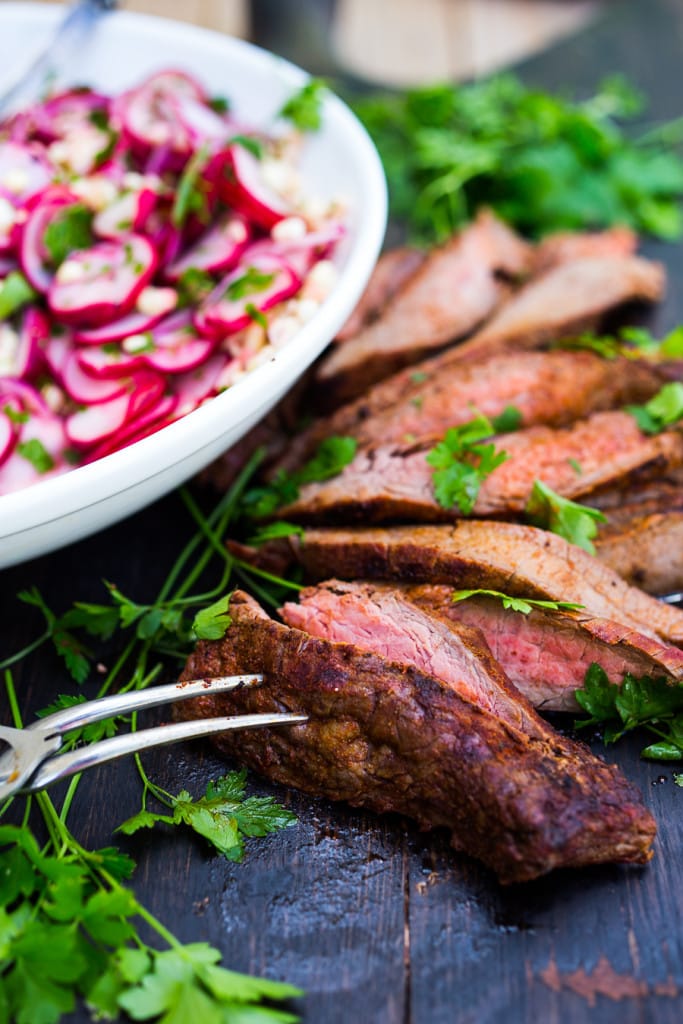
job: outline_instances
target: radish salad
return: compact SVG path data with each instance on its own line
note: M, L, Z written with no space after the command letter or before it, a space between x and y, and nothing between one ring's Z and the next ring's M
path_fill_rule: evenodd
M0 123L0 495L118 451L192 411L268 359L312 316L337 280L331 257L344 232L342 203L306 196L297 167L303 136L290 128L267 134L236 122L225 101L210 98L200 83L184 72L166 69L115 98L83 87L55 95Z

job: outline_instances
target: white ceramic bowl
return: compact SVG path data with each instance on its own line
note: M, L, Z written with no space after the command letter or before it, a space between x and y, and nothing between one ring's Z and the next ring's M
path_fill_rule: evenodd
M0 566L10 565L77 540L129 515L180 484L240 439L281 397L327 345L355 305L377 258L386 225L386 190L383 172L374 147L359 122L339 99L330 95L324 102L322 130L311 137L304 161L304 177L314 195L346 197L349 207L349 234L336 258L341 272L337 286L316 314L275 358L199 409L154 435L98 461L0 499ZM308 79L306 74L284 60L241 41L187 25L158 18L120 12L103 19L80 60L64 75L63 84L88 84L112 93L125 89L155 70L172 66L194 72L211 92L229 97L239 117L256 126L268 124L285 99ZM35 4L3 3L0 7L0 68L13 66L18 55L30 53L50 32L62 10Z

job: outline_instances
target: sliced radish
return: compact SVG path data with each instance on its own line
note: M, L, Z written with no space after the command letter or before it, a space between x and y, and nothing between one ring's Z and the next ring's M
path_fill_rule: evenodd
M53 314L68 323L95 326L109 322L128 312L133 306L139 294L153 276L157 263L156 253L150 242L142 236L131 235L124 240L99 243L89 249L72 253L61 266L48 291L48 302Z
M62 383L69 396L77 403L89 406L94 406L109 402L125 393L129 386L129 380L96 378L85 372L79 361L77 351L72 351L66 360L62 372Z
M67 331L54 329L43 345L44 355L52 375L63 386L63 374L66 363L74 349L71 336Z
M281 259L273 255L263 254L248 264L244 261L226 278L216 288L202 303L195 317L195 324L200 333L218 337L223 337L248 325L253 319L251 307L259 312L263 312L297 292L301 285L301 279L291 267Z
M157 194L149 188L143 188L138 191L127 191L122 194L97 214L93 221L93 231L100 237L107 239L116 239L129 234L143 231L157 203Z
M204 142L209 141L220 143L226 141L231 133L231 129L227 121L223 118L204 102L188 95L175 94L170 96L171 108L175 110L175 115L187 132L194 146L201 146Z
M22 233L19 256L22 269L31 285L39 292L47 292L54 277L54 271L50 266L49 254L44 245L44 237L47 227L64 208L78 203L77 199L63 188L51 188L44 193L29 215Z
M235 144L228 150L229 160L224 166L223 179L221 190L222 198L236 209L252 219L264 229L269 230L279 221L296 213L291 203L283 196L270 187L264 179L261 161L242 144Z
M178 165L178 157L183 162L190 155L192 148L192 137L188 128L179 121L174 101L176 97L185 96L196 101L204 101L205 95L199 83L183 72L163 72L152 76L135 89L123 94L114 103L112 112L130 140L134 150L140 155L165 147L168 149L169 161Z
M250 240L251 232L247 222L240 215L229 213L223 215L215 226L207 232L185 253L167 268L165 275L170 281L177 281L187 269L196 269L211 273L225 272L235 266Z
M33 377L40 369L43 362L43 347L50 335L50 324L45 314L38 307L28 307L22 315L21 322L15 375L22 378Z
M53 177L54 171L40 147L33 144L21 144L10 141L0 142L0 194L6 197L15 205L23 204L30 197L47 188Z
M14 449L0 468L0 494L7 494L63 472L69 468L64 462L64 450L67 446L65 431L61 419L46 409L45 413L32 415L22 426ZM42 473L27 456L21 453L22 446L34 440L38 442L53 464Z
M18 435L18 426L15 420L11 419L8 413L20 414L21 410L17 403L11 403L10 400L4 400L0 394L0 465L2 465L9 457L14 449Z
M120 345L110 344L105 347L88 346L88 348L79 350L77 354L78 361L83 371L91 377L104 380L113 379L128 378L137 371L141 370L146 365L142 355L126 352ZM145 335L132 335L134 339L139 336L144 343Z
M176 395L179 401L178 414L184 415L195 409L207 398L215 394L222 374L230 359L226 354L217 353L198 368L190 372L173 378L170 385L172 393Z
M140 440L156 432L171 421L179 400L173 395L162 397L159 401L144 412L135 420L127 423L119 430L88 454L87 461L92 462Z
M144 334L161 321L168 311L163 312L153 315L147 315L134 311L101 327L91 329L83 328L74 330L74 340L81 344L97 346L117 342L132 335Z
M30 384L15 378L0 378L0 394L17 401L25 411L41 416L50 416L50 411L41 394Z
M66 421L66 433L69 441L77 447L84 448L101 442L122 428L125 423L134 419L159 401L164 391L165 382L159 375L148 373L140 373L135 375L126 392L109 401L86 407L71 414Z

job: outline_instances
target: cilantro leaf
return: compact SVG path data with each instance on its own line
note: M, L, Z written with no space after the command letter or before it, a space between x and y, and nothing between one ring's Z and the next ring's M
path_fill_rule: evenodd
M268 485L251 489L245 493L242 503L243 512L250 518L263 518L272 514L280 507L295 501L299 494L300 487L307 483L323 481L339 474L354 458L357 450L357 441L352 437L332 436L321 441L313 457L298 470L291 474L281 470Z
M584 605L568 602L514 597L495 590L485 589L456 590L452 595L452 601L456 603L474 596L481 595L493 597L501 600L504 608L527 615L535 608L566 611L578 611L583 609Z
M679 421L683 416L683 384L675 380L664 385L656 395L645 404L640 406L630 405L625 408L635 419L642 432L651 435L657 434Z
M257 547L271 540L285 537L294 536L303 537L305 531L301 526L281 520L266 525L260 528L255 534L248 538L247 544Z
M57 266L64 262L71 252L90 248L93 243L92 225L93 213L84 204L76 203L60 209L51 220L44 233L43 242L53 264Z
M498 416L492 417L491 422L493 429L496 434L512 432L520 429L523 424L523 417L521 411L518 407L508 404Z
M248 266L243 274L239 277L235 279L227 286L225 294L230 301L237 301L256 292L260 292L266 290L273 282L275 278L275 273L271 272L263 272L253 266Z
M606 518L602 512L589 506L585 506L562 497L537 478L534 483L531 495L527 504L526 513L532 524L549 530L561 536L592 554L596 552L592 541L597 534L598 524L606 522Z
M0 286L0 320L5 320L20 309L37 298L37 294L22 273L18 271L11 271L4 279Z
M482 439L490 436L495 432L492 424L486 416L481 415L456 428L449 429L442 440L426 455L426 461L434 470L432 475L435 498L442 507L449 508L456 506L466 515L472 512L482 483L492 472L508 458L506 451L496 451L494 443L484 444L477 443Z
M217 640L224 636L232 621L228 611L230 600L230 594L222 597L206 608L202 609L196 613L191 629L193 639Z
M17 443L16 448L17 453L32 464L38 473L43 474L54 468L55 463L53 458L38 438L32 438L26 441L21 441Z
M204 270L194 267L188 267L181 275L178 281L179 305L184 307L196 304L205 298L215 286L213 278Z
M290 121L302 132L314 132L319 130L321 126L321 115L323 95L327 84L321 79L313 78L287 100L279 112L279 117Z

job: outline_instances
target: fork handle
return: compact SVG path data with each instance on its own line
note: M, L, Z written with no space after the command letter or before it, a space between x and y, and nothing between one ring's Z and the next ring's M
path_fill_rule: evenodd
M181 722L117 736L82 748L55 755L42 766L22 791L26 793L36 792L64 778L129 754L156 747L227 731L300 723L307 721L307 715L292 713L268 713Z
M35 100L41 93L49 76L72 57L77 46L82 43L85 36L104 13L114 10L117 5L117 0L76 0L69 7L54 31L48 43L28 67L21 71L16 79L0 96L0 114L4 114L23 101Z

